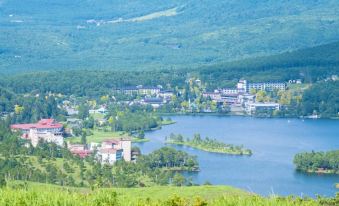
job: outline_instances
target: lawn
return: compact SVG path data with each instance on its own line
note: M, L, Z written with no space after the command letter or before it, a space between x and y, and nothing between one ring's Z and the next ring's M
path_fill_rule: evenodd
M90 131L94 134L87 136L87 142L94 142L99 143L103 141L103 140L110 139L114 139L124 137L129 137L126 133L122 132L100 131L102 130L100 130L94 129ZM81 142L81 137L72 137L70 138L66 139L72 143L77 143Z
M127 138L131 138L133 142L145 142L149 141L149 140L145 138L145 139L136 138L129 135L125 132L118 132L106 131L95 129L94 129L90 131L94 134L87 136L87 142L91 142L100 143L105 140L110 139ZM81 141L81 137L72 137L65 140L73 143L80 143Z

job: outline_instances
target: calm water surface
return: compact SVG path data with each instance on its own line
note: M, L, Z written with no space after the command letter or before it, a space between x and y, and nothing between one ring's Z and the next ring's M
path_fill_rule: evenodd
M187 175L192 177L194 181L201 184L207 181L217 185L230 185L263 195L277 194L282 195L305 195L314 197L317 194L328 196L333 196L339 190L335 188L335 183L339 183L339 176L331 175L309 175L296 172L293 163L293 157L296 153L306 151L319 151L339 149L339 121L331 120L311 120L289 119L262 119L246 117L193 116L172 116L171 119L178 123L172 125L166 126L159 130L146 133L146 137L152 140L150 142L135 144L141 148L143 153L149 153L163 146L165 137L171 133L180 134L192 138L194 133L200 133L203 137L207 136L224 142L238 145L242 144L253 151L253 155L249 157L234 156L210 153L182 146L172 146L176 148L197 156L200 166L201 172Z

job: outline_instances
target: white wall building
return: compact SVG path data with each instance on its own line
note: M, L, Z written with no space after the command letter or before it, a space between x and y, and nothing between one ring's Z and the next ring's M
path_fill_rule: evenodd
M211 98L211 100L219 101L223 98L222 97L220 93L212 92L204 92L203 95L204 98Z
M31 128L27 136L27 139L30 139L33 146L34 147L36 147L38 144L40 140L42 140L49 143L54 143L62 147L64 143L64 139L62 135L62 132L40 132L35 128Z
M286 90L287 85L283 82L267 82L251 83L246 80L239 80L239 81L237 84L237 88L239 92L243 92L248 93L252 89L265 91L282 90Z
M280 104L276 103L261 103L255 102L257 103L250 103L246 104L246 111L250 114L251 114L257 111L258 110L263 110L267 111L271 110L271 111L275 110L279 110L280 108Z
M113 162L113 164L116 160L123 159L128 162L132 161L131 160L131 146L132 148L131 140L127 138L123 138L119 139L116 139L106 140L101 143L101 147L98 147L98 152L99 162L100 160L103 164L108 162L107 161L103 161L108 158L109 159L109 163ZM100 157L102 154L104 158ZM110 149L114 149L115 150L110 150ZM116 154L116 156L113 155Z
M234 94L238 94L239 93L237 88L223 88L222 90L221 88L221 93L225 95Z
M123 151L122 149L106 148L102 148L104 149L99 149L97 153L97 157L102 164L108 164L112 165L113 164L117 161L122 159L123 157Z
M138 88L138 93L141 95L158 95L160 92L160 88L158 87L152 87L142 86Z

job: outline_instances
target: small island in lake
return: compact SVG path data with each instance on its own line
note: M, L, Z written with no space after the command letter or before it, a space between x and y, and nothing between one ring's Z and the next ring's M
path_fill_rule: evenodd
M195 134L193 138L193 139L186 138L186 139L180 134L176 135L172 133L171 133L169 137L166 137L166 143L170 144L183 145L209 152L226 154L237 155L252 155L252 151L250 149L246 149L241 146L236 146L231 144L227 144L222 142L217 141L216 139L212 139L207 137L205 138L201 138L200 134Z
M321 152L313 152L315 151L300 153L296 154L293 161L296 166L296 169L303 172L313 173L324 174L335 174L339 175L339 150L333 150L335 151Z

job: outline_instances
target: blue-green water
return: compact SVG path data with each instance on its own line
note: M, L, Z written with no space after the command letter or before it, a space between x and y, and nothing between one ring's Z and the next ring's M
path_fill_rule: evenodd
M194 133L200 133L203 137L207 136L228 143L239 145L243 144L245 148L250 148L254 154L250 157L233 156L206 152L182 146L174 146L175 148L183 150L193 155L197 155L201 170L199 173L187 174L192 177L194 181L201 184L207 181L217 185L230 185L263 195L277 194L282 195L315 196L316 194L328 196L333 196L339 190L335 188L335 183L339 183L339 175L313 175L296 172L293 163L293 158L296 153L306 151L321 151L339 149L339 121L331 120L311 120L289 119L262 119L246 117L195 116L173 116L172 119L178 123L172 125L166 126L159 130L147 133L146 137L151 139L151 142L137 144L141 149L143 153L148 153L160 147L164 146L164 138L171 133L182 134L187 137L192 137Z

